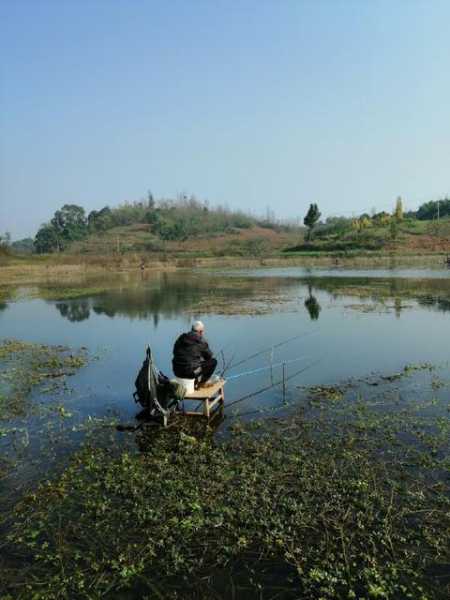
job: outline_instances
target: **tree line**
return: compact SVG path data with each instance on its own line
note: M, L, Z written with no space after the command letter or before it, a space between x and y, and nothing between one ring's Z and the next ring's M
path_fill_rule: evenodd
M311 240L314 229L317 235L342 235L352 229L359 232L374 227L389 227L391 237L396 239L398 231L398 225L404 220L434 221L440 218L450 218L450 199L446 198L435 201L429 201L421 205L417 211L404 211L402 198L398 196L392 213L385 211L377 212L373 209L372 214L363 213L357 217L329 217L323 222L320 221L321 214L317 204L310 204L308 211L303 221L308 230L307 240Z
M176 200L166 199L156 200L150 191L146 199L137 202L125 203L114 208L107 206L87 213L83 207L75 204L66 204L56 211L50 221L41 225L34 239L28 238L11 243L9 234L0 235L0 252L5 252L7 248L20 252L28 252L47 253L63 251L73 242L81 240L92 234L105 232L116 227L138 224L147 224L149 232L161 240L184 240L201 235L215 235L235 229L249 228L255 225L276 229L289 229L288 225L281 226L272 214L264 219L253 217L241 211L234 211L222 206L211 208L207 202L201 201L193 196L180 195ZM398 198L392 215L385 211L360 214L358 218L328 217L324 222L320 221L321 213L317 204L311 203L305 216L303 222L308 231L307 240L311 240L314 230L319 235L331 234L338 235L352 229L359 231L375 226L389 226L395 238L396 226L402 219L433 220L439 218L450 217L450 198L423 203L417 211L404 212L402 200Z
M81 240L94 233L101 233L116 227L138 224L147 224L150 233L162 240L184 240L201 235L211 235L223 233L235 229L249 228L257 224L273 228L280 227L275 221L260 220L241 211L232 210L222 206L211 208L207 202L203 202L192 196L179 196L176 200L164 199L156 201L150 192L145 200L123 204L115 208L106 206L99 210L93 210L87 216L84 207L72 204L66 204L54 213L53 218L39 228L34 240L34 248L37 253L43 253L63 251L73 242Z

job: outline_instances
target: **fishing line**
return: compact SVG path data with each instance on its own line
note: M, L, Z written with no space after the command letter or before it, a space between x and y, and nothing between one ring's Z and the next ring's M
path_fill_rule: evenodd
M271 407L272 408L262 409L256 409L242 413L233 414L228 416L227 418L238 418L251 415L254 414L259 414L264 415L278 411L288 407L291 404L282 404L284 405L279 405Z
M256 396L265 392L269 390L278 385L283 383L283 379L282 379L272 384L267 386L266 386L244 396L230 403L225 404L227 409L232 406L238 403ZM323 360L323 357L316 361L297 371L285 379L285 382L297 376L319 363Z
M269 351L273 351L273 349L280 347L290 342L303 337L314 334L319 333L318 329L313 331L305 332L278 343L270 346L251 355L239 361L233 365L229 367L231 369L241 365L248 361L261 355Z
M284 361L267 366L258 368L240 373L233 375L227 377L227 382L241 377L257 373L266 370L271 369L303 360L307 358L306 356L302 356L297 358Z
M223 377L224 373L229 369L231 364L234 359L236 352L233 352L230 359L225 363L225 359L223 369L220 374L221 377Z

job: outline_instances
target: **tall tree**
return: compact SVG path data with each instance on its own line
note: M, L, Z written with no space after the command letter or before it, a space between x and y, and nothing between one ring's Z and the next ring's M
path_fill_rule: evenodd
M401 197L399 196L396 201L396 206L394 212L394 216L397 221L401 221L403 218L403 205Z
M308 229L308 240L310 240L312 236L312 232L314 227L317 223L321 215L318 208L317 204L312 203L314 204L310 204L309 210L304 218L304 224Z
M38 253L48 253L53 252L60 249L60 243L58 237L58 233L55 227L51 223L41 225L35 237L34 242L35 251Z
M417 218L420 220L431 220L437 218L438 208L438 203L439 201L439 213L441 218L445 216L450 215L450 198L445 198L438 201L431 201L425 203L420 206L417 212Z
M84 208L80 206L71 204L72 205L66 204L61 209L56 211L52 220L51 223L57 231L58 238L64 242L68 242L81 239L87 235L87 222Z
M68 243L75 240L79 240L85 237L88 232L87 220L85 214L84 208L76 205L70 205L66 204L61 209L56 211L50 222L41 226L35 237L34 244L37 253L44 253L64 250Z
M155 207L155 200L153 195L151 191L149 190L147 194L148 208L148 209L153 210Z
M11 234L8 232L6 232L2 235L0 235L0 245L4 247L8 247L11 243Z
M113 227L113 223L112 212L109 206L105 206L99 211L94 210L90 212L87 219L88 227L89 231L93 232L98 231L105 231Z

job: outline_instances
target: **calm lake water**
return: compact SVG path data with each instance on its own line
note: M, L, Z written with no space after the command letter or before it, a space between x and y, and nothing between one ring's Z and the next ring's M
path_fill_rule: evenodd
M252 354L267 349L258 356L227 370L226 399L230 402L281 378L282 367L242 374L286 361L287 377L304 368L303 372L289 382L284 399L280 386L234 406L233 414L255 409L283 407L283 401L294 402L299 395L298 385L334 384L346 379L365 377L375 372L390 374L400 371L408 364L430 363L441 366L447 374L450 355L450 271L406 270L340 270L290 268L223 272L186 272L128 275L95 282L93 291L75 299L61 300L25 299L3 305L0 314L1 337L41 343L85 347L97 358L69 380L76 392L67 402L81 414L101 415L113 410L129 421L137 411L132 397L133 383L148 343L152 348L159 368L170 377L172 348L176 336L188 329L193 318L200 318L206 323L206 337L219 359L236 364ZM43 286L32 292L38 296L49 289Z

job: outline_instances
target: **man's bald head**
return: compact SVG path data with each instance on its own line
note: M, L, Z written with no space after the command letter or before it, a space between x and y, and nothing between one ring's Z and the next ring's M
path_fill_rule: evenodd
M198 334L202 334L203 333L205 328L203 322L199 321L195 321L192 325L192 331L198 333Z

